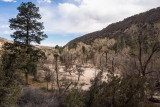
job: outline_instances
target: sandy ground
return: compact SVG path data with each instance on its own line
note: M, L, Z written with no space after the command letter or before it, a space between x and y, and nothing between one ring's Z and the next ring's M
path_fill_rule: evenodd
M79 84L83 84L84 85L80 87L84 90L87 90L89 88L90 84L90 80L94 78L95 77L95 73L98 71L94 68L81 68L85 71L84 72L80 77L80 79ZM61 72L62 76L66 75L68 77L72 77L70 79L74 80L72 81L77 81L78 79L78 75L75 74L77 73L72 73L72 76L69 75L69 73L65 73L62 68L59 70Z
M85 90L89 88L90 86L90 80L94 78L96 74L97 70L94 68L84 68L84 73L82 77L81 75L80 81L85 83L85 85L81 88Z
M89 88L90 84L90 80L93 79L98 71L97 69L93 68L80 68L84 70L83 74L80 76L79 84L84 84L80 87L85 90ZM78 80L78 76L76 71L76 73L72 73L72 76L69 75L69 73L64 72L63 67L60 67L59 72L61 76L59 77L63 77L61 78L66 77L68 77L66 78L72 79L72 80L77 82Z

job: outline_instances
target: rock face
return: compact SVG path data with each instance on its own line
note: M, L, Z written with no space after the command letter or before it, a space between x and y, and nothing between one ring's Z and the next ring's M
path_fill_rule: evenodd
M135 15L125 19L122 21L115 23L111 24L105 28L100 31L98 31L84 35L85 36L82 36L70 41L66 46L71 46L75 44L76 43L82 42L86 44L91 44L95 39L102 38L116 38L120 37L124 36L122 37L127 37L131 35L133 33L129 34L125 32L127 31L125 30L132 29L133 26L139 24L144 24L155 25L160 24L160 7L153 9L146 12Z

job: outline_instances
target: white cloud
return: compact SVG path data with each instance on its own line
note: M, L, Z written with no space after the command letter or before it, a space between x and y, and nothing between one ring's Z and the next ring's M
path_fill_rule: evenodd
M76 2L81 2L83 0L73 0Z
M3 0L1 1L8 2L18 2L15 0Z
M53 1L49 0L37 0L38 3L51 3Z
M60 3L56 6L40 7L40 11L42 15L42 20L44 23L45 27L45 31L48 33L85 33L92 32L98 30L99 30L114 22L120 21L124 19L125 18L138 13L143 12L152 8L159 6L160 2L160 0L71 0L74 2L68 2ZM76 2L75 1L80 3L77 4L73 4Z
M57 45L58 44L60 46L64 46L66 43L58 41L59 42L44 42L42 41L41 45L44 46L51 46L52 47Z
M13 34L13 31L9 30L10 29L6 29L4 30L0 30L2 36L3 35L9 35Z
M1 30L2 29L9 28L9 25L0 25Z
M13 33L13 31L7 30L1 32L3 33L1 34L5 35L9 35Z
M0 24L0 29L1 35L7 35L12 33L13 32L9 29L9 25L5 24Z

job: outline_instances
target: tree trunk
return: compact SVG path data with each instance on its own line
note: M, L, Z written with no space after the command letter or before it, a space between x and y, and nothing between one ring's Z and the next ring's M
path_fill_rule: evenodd
M56 75L56 80L59 93L60 93L60 87L59 82L58 69L58 55L55 55L56 63L55 67Z
M113 91L112 95L113 94L112 98L112 102L111 107L115 107L115 89L114 87Z
M27 49L26 53L29 54L28 48L29 42L29 27L28 29L29 24L29 20L27 18L27 28L26 41ZM26 85L28 85L28 71L25 72Z
M114 73L115 72L114 65L114 57L112 60L112 72Z
M106 66L107 68L108 58L108 52L104 53L106 54Z
M25 72L25 85L28 85L28 72Z
M80 75L78 75L78 82L80 79Z
M48 80L47 82L47 92L48 90Z
M34 81L38 81L37 75L36 71L33 76L34 76L33 79Z

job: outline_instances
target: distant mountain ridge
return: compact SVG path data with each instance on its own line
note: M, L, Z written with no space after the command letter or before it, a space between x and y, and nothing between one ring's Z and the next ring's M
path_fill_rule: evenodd
M127 18L122 21L115 23L111 24L105 28L99 31L93 32L77 38L73 40L72 40L65 45L67 46L71 46L76 43L82 42L86 44L91 44L95 39L100 38L106 38L104 37L113 38L117 38L119 36L127 36L124 31L128 28L129 28L133 25L135 25L139 23L143 23L143 24L145 23L150 24L159 23L160 21L160 7L156 8L155 8L143 13L138 14Z
M7 42L13 42L4 38L0 37L0 48L2 48L3 44Z
M0 37L0 43L1 43L4 42L2 43L7 42L12 42L10 40Z
M13 41L0 37L0 48L2 48L3 44L7 42L12 43L13 43ZM36 47L41 49L45 49L46 48L47 49L51 49L55 47L44 46L40 45L33 45Z

